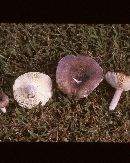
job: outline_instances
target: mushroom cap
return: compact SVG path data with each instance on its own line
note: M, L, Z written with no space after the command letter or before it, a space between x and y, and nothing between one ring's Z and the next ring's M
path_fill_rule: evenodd
M52 97L52 83L51 79L48 75L38 72L28 72L18 77L15 81L13 87L14 98L18 103L21 107L30 109L34 107L40 103L41 101L42 105L45 105L48 100ZM27 89L29 87L32 86L36 89L35 95L33 98L29 98L28 96Z
M88 56L84 56L82 55L80 56L68 55L64 57L59 61L56 72L56 80L59 88L66 94L70 96L76 96L79 98L87 97L99 84L103 79L103 70L95 60Z
M130 76L128 76L123 73L116 72L112 72L108 71L105 76L106 81L114 88L119 89L123 89L121 90L126 91L130 90Z
M9 102L9 98L5 93L1 93L3 94L0 94L0 108L3 108L7 106Z

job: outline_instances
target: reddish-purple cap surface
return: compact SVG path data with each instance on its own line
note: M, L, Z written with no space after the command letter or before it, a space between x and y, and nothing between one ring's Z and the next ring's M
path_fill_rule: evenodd
M64 57L59 61L56 72L56 79L59 89L69 96L76 96L79 98L87 97L99 84L103 79L103 71L102 69L96 61L92 58L88 56L84 56L82 55L80 56L68 55Z
M8 96L4 93L3 93L1 94L0 95L0 108L3 108L7 106L9 102L9 100Z

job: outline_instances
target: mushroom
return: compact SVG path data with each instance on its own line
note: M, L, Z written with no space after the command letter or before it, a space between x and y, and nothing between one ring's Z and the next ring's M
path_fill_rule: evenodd
M6 106L7 106L9 102L9 98L8 97L5 93L1 93L0 96L0 108L3 113L6 113Z
M80 56L68 55L64 57L59 61L56 72L56 81L60 90L66 94L70 96L75 96L79 98L87 97L99 84L103 79L103 71L102 69L96 61L92 58L88 56L84 56L82 55Z
M116 91L110 104L109 109L110 110L114 110L117 105L121 95L123 91L127 91L130 90L130 76L128 76L122 73L116 72L112 72L108 71L105 76L106 81L114 88L116 89Z
M48 75L38 72L28 72L18 77L15 81L13 87L14 98L18 103L21 107L25 108L30 109L36 106L41 102L41 105L44 106L48 100L52 97L52 83L51 79Z

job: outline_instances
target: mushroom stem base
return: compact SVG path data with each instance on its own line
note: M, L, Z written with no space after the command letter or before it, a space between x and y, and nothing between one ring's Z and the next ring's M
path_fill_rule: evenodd
M109 109L110 110L114 110L117 105L121 95L123 91L124 90L118 89L117 89L110 104Z
M3 113L6 113L6 108L4 107L2 108L0 108Z
M34 86L33 85L29 85L27 88L28 99L29 98L34 98L36 93L36 90Z

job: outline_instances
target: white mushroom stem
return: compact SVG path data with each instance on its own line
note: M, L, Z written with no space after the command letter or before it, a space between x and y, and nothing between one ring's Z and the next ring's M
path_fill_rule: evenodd
M33 98L34 97L36 93L36 89L33 85L29 85L27 88L27 93L29 98Z
M3 113L6 113L6 108L4 107L2 108L0 108Z
M123 91L122 89L117 89L110 104L109 109L110 110L114 110L117 105L121 95Z
M78 84L82 82L83 81L78 81L77 79L73 78L74 81L78 83Z

